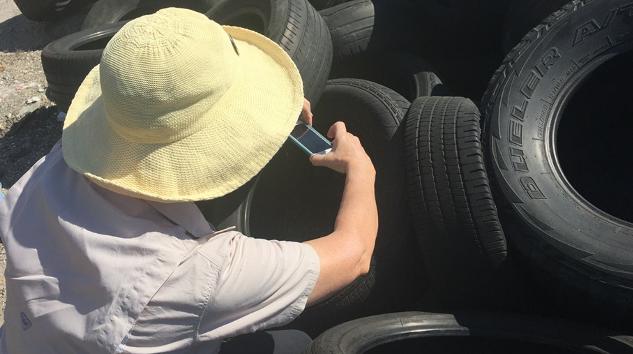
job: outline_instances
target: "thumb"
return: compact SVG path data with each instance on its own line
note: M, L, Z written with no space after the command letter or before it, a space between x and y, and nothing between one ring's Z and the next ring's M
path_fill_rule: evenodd
M312 154L309 159L313 166L324 166L327 160L327 158L325 154Z

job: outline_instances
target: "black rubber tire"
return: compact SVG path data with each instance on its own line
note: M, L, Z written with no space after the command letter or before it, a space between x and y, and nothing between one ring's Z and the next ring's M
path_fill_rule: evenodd
M324 10L320 12L328 26L332 39L335 63L344 59L368 52L383 51L387 49L400 49L406 45L411 37L409 33L414 33L412 25L413 21L410 14L416 12L408 0L353 0Z
M514 247L547 276L555 279L548 284L549 299L559 311L566 308L569 312L577 313L577 306L583 306L583 317L606 317L611 324L618 318L633 326L633 205L628 170L624 167L614 172L613 167L629 165L632 104L630 98L630 79L633 75L630 63L633 56L633 4L628 0L574 1L552 15L526 35L507 57L492 79L482 103L485 113L484 136L490 171L495 181L497 201L505 206L501 216L507 229L512 226L511 240ZM598 185L595 189L598 197L609 199L598 208L585 198L586 188L582 195L571 182L573 177L575 182L589 180ZM573 144L566 143L567 136L559 132L580 132ZM575 308L568 308L571 298L584 300L574 300ZM606 176L604 183L595 178ZM606 136L600 134L606 127L608 131ZM624 208L607 210L617 205ZM572 162L576 170L567 168Z
M312 354L401 353L440 353L444 354L467 353L477 354L508 353L525 354L529 353L560 354L581 353L626 354L633 353L633 336L621 335L616 332L561 320L513 315L473 314L439 314L419 312L403 312L386 314L359 319L342 324L327 331L314 340L305 352Z
M263 34L280 45L291 57L300 71L304 84L304 95L312 104L316 106L329 75L332 61L332 44L329 31L323 19L310 3L306 0L232 0L222 2L206 13L208 17L224 25L233 25L248 28Z
M41 54L42 64L48 84L46 94L49 99L57 104L60 111L66 111L81 83L92 68L99 64L103 49L107 43L124 24L115 24L78 32L68 35L50 43L43 49Z
M31 20L38 21L47 21L62 18L65 12L89 2L91 0L13 0L18 8L25 17Z
M425 96L442 96L448 94L448 90L437 75L433 71L430 65L417 56L406 52L390 52L368 53L342 59L334 64L330 78L360 78L381 84L394 90L409 100L413 100L418 97Z
M449 97L420 97L413 102L406 116L405 138L407 157L406 166L410 208L416 228L417 238L424 257L431 284L436 294L445 303L461 303L468 298L472 298L471 291L484 289L485 281L505 262L507 254L506 241L492 196L481 150L479 112L476 106L468 99Z
M310 3L318 10L320 10L332 7L349 1L351 0L310 0Z
M351 79L329 80L320 103L315 108L315 129L325 133L336 120L343 120L351 133L358 135L377 169L376 194L379 211L379 230L370 277L360 278L344 291L325 302L307 309L292 325L314 335L338 323L360 316L401 308L416 301L421 292L418 260L407 209L404 184L402 131L399 125L410 103L397 93L383 86L363 80ZM254 237L273 237L287 240L304 241L332 232L346 177L331 170L311 166L306 155L292 143L287 143L263 171L255 195L251 212L250 229ZM273 199L276 206L270 206Z
M185 8L204 13L208 11L221 0L98 0L92 7L84 19L81 28L86 29L94 28L105 25L133 19L144 15L151 14L163 8L170 7L176 7Z
M510 0L508 6L508 10L505 16L505 22L503 32L503 48L505 53L509 53L512 48L533 28L542 22L552 13L559 9L570 0Z

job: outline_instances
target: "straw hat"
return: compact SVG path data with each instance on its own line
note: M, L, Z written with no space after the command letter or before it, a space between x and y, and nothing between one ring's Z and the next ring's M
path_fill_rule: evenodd
M238 188L257 174L286 141L299 116L303 101L302 82L297 68L282 48L262 35L243 28L221 26L199 13L184 9L168 8L129 22L113 37L104 50L100 64L89 73L81 85L67 113L62 138L63 156L70 167L106 189L142 199L167 202L205 200L222 196Z

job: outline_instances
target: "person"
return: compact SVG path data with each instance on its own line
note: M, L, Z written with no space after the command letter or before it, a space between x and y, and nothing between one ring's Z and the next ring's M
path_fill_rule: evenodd
M334 145L330 154L310 156L312 165L329 168L347 175L333 232L304 243L265 240L248 237L233 229L217 230L207 222L194 202L221 198L251 180L281 148L300 115L311 122L310 106L304 100L300 73L283 49L265 37L244 28L222 26L191 10L169 8L128 22L107 44L99 65L90 72L80 86L67 113L61 140L47 155L36 163L10 190L0 205L0 234L7 251L5 320L0 346L1 353L88 353L223 352L225 339L286 324L306 308L334 293L368 271L378 227L374 185L376 172L359 139L347 131L343 122L336 122L327 132ZM271 334L275 352L294 346L276 343L284 334ZM266 351L256 339L254 352Z

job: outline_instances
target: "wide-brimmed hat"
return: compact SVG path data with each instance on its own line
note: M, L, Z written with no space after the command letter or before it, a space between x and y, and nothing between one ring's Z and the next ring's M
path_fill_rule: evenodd
M219 25L203 15L190 10L170 8L131 21L118 32L105 47L100 64L89 73L78 90L67 113L62 138L63 156L69 166L104 188L126 195L156 201L191 201L217 198L235 190L256 175L269 161L287 139L299 116L303 101L302 81L296 66L282 48L262 35L246 29Z

